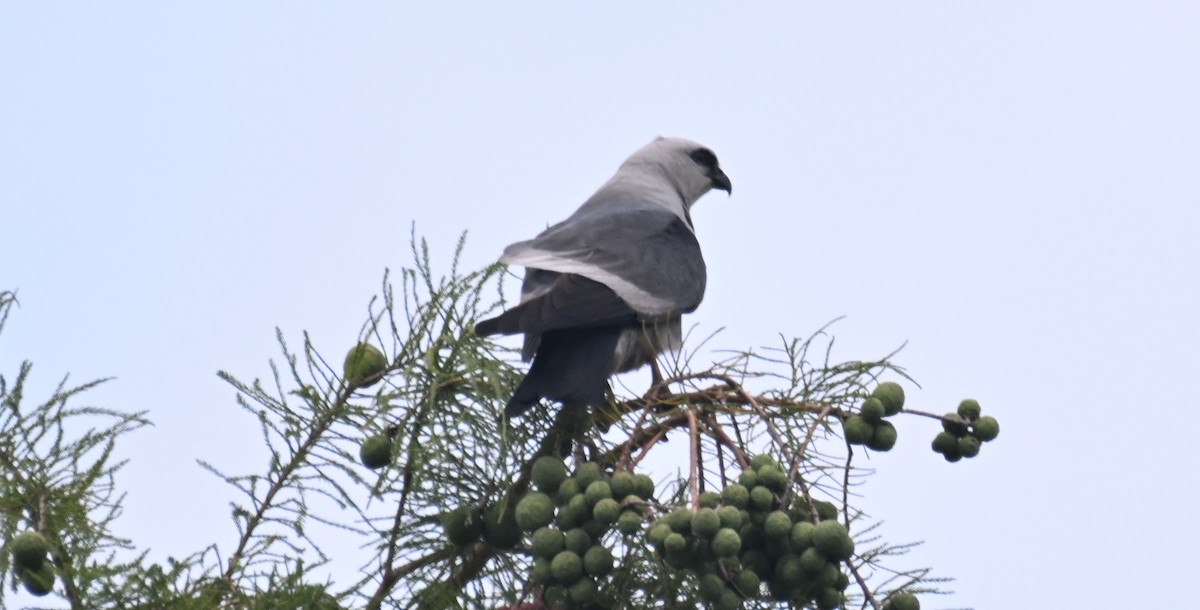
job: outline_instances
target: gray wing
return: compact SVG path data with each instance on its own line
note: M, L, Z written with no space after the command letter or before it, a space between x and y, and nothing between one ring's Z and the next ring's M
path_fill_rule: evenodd
M664 208L650 204L594 201L566 220L549 228L534 239L509 246L501 258L503 262L554 272L580 275L607 286L645 318L654 318L693 311L702 301L706 280L706 269L699 245L691 228L684 219Z

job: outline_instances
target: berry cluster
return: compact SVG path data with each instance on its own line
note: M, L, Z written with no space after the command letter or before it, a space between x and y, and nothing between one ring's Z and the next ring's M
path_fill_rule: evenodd
M519 499L512 511L501 511L494 507L481 515L469 508L459 508L442 519L447 536L452 543L461 545L473 542L482 534L485 541L498 549L509 549L519 544L524 533L533 558L531 580L543 588L545 602L549 607L570 609L591 607L597 600L599 586L614 568L613 552L603 544L603 539L614 527L624 535L634 535L642 529L647 500L653 498L654 484L648 475L619 472L610 477L597 463L582 463L571 477L561 459L551 456L543 456L532 463L531 479L534 489Z
M8 545L15 573L28 592L36 596L44 596L51 592L55 579L55 573L52 563L46 559L49 549L48 541L40 534L34 531L26 531L14 537Z
M981 407L975 399L965 399L959 405L956 412L947 414L942 418L943 430L932 440L932 449L943 456L949 462L956 462L965 457L970 458L975 457L980 451L982 443L992 441L999 435L999 426L997 420L990 416L981 416Z
M698 595L714 609L736 609L747 599L771 599L826 609L838 608L844 601L843 592L850 582L839 566L853 555L854 543L844 526L837 521L837 508L827 502L809 502L798 495L785 505L783 499L790 485L787 474L767 455L756 456L737 481L720 491L701 494L699 510L678 508L656 521L647 531L647 537L668 567L690 571L698 577Z
M865 400L858 413L845 419L843 423L844 436L847 442L853 445L864 445L877 451L887 451L894 447L897 439L897 431L892 423L883 419L900 412L903 407L905 398L903 388L895 382L885 382L877 386L870 397Z

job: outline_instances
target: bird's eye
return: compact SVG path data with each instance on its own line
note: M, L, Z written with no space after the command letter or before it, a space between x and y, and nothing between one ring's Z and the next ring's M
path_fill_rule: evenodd
M708 169L711 169L717 166L717 159L714 153L706 148L700 148L690 152L690 157L698 164Z

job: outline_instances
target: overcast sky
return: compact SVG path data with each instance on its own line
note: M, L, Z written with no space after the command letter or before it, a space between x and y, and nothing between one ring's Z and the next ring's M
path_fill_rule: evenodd
M1002 423L1002 435L977 460L949 465L927 449L936 427L918 417L901 420L898 449L868 462L878 472L862 504L896 541L926 540L908 562L957 578L954 597L923 601L924 608L1169 608L1188 595L1200 532L1191 514L1198 465L1192 391L1200 364L1200 69L1200 5L1184 2L1011 2L522 4L400 3L4 3L0 16L0 289L18 290L20 302L0 340L0 369L9 377L29 358L43 397L66 371L77 381L116 376L84 402L149 413L156 425L126 438L120 452L131 461L117 481L130 492L119 530L160 559L235 540L227 510L232 491L195 466L197 457L246 473L262 467L257 431L215 371L251 378L268 375L276 325L297 343L304 329L331 355L353 342L385 267L408 266L410 225L433 242L435 263L445 264L460 231L469 231L464 265L475 268L572 211L632 152L657 135L685 136L712 147L734 184L733 196L708 195L692 212L709 268L707 299L687 320L719 334L714 347L741 348L808 334L838 316L836 357L873 359L908 341L898 359L923 386L909 388L910 406L944 412L971 395Z

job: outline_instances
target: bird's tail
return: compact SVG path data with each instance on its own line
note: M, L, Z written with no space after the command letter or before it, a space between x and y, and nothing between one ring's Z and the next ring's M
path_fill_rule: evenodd
M505 410L506 417L519 416L544 398L557 401L595 406L604 403L609 392L608 377L612 374L614 353L622 330L619 326L598 328L568 329L548 332L543 335L528 373L516 389Z

